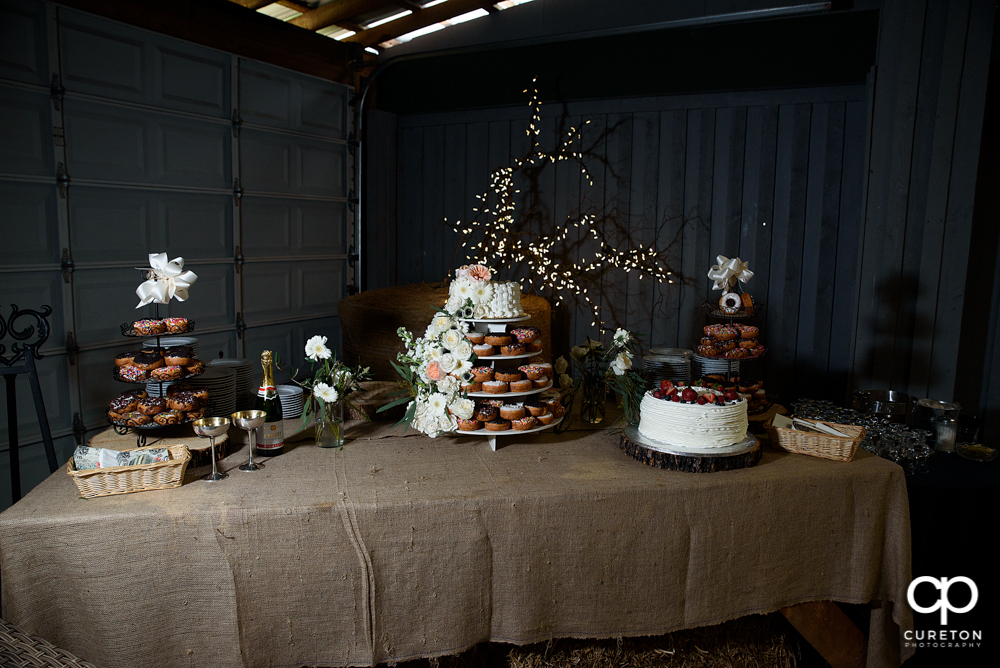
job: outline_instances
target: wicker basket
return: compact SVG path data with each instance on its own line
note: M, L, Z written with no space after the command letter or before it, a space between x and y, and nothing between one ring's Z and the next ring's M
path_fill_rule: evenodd
M811 420L806 422L820 422L844 433L850 434L850 437L837 437L790 429L773 427L773 416L765 428L773 446L781 450L839 461L851 461L858 446L865 436L865 431L863 427Z
M183 445L158 446L146 446L137 450L148 450L166 447L170 454L171 459L167 461L139 465L90 469L82 471L76 470L73 457L69 459L66 469L67 473L75 482L83 498L89 498L157 489L175 488L181 485L187 465L191 459L190 451Z

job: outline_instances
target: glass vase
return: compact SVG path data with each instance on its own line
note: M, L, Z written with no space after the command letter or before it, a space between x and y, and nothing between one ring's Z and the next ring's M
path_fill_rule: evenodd
M332 403L323 403L322 408L316 413L315 434L315 443L317 447L328 448L342 448L344 444L344 402L340 400Z
M590 424L599 424L605 419L605 408L607 393L607 386L602 382L599 381L590 383L584 382L581 387L581 398L580 415L582 422Z

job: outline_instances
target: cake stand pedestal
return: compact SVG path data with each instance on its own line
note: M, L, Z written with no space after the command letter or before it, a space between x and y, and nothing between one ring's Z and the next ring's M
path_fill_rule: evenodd
M757 464L760 460L762 453L759 441L750 433L741 441L728 447L716 449L710 452L700 452L694 449L675 446L651 440L641 434L636 425L627 425L620 438L620 447L629 456L648 465L658 468L684 472L710 472L734 470L751 467Z

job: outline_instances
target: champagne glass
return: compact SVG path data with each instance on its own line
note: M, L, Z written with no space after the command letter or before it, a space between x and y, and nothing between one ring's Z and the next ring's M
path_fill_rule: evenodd
M256 428L261 426L266 421L266 412L261 410L246 410L233 413L231 417L233 424L242 429L249 432L249 441L250 447L249 462L238 467L242 471L255 471L264 468L264 464L256 464L253 460L253 451L255 447L255 434Z
M212 466L212 473L202 477L203 480L212 481L217 481L227 478L228 474L218 471L216 463L215 441L215 437L220 436L226 433L230 425L230 418L214 417L209 417L196 420L192 424L195 433L200 437L210 439Z

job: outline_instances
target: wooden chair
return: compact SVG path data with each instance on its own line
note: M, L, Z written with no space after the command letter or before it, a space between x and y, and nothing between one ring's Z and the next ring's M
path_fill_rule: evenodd
M16 396L16 377L24 373L28 378L49 466L50 472L54 472L58 466L40 387L35 361L42 358L39 350L49 336L49 324L47 318L52 312L51 306L43 306L41 312L32 310L20 310L13 303L10 316L5 320L0 315L0 373L6 381L6 393L12 501L17 502L21 497L20 472L18 450L18 429ZM35 323L18 330L16 320L27 317L35 319ZM7 348L3 342L8 336L13 340L10 357L6 356ZM31 342L23 343L33 338Z

